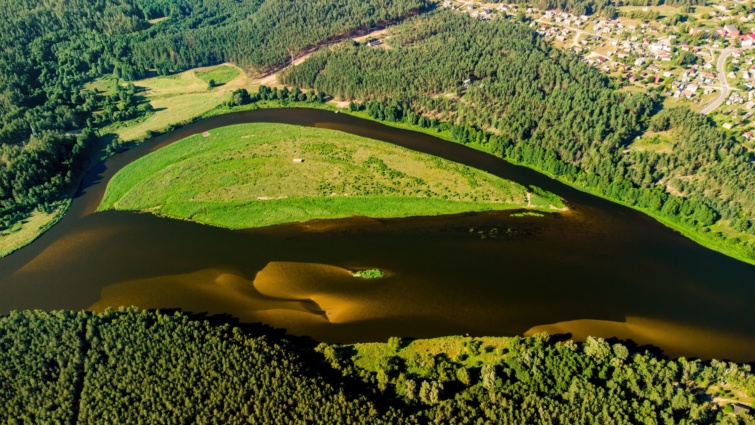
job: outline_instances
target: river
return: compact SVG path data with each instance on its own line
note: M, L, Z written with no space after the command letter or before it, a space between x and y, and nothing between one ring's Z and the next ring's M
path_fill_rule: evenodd
M755 267L703 248L641 213L579 191L526 168L513 165L485 153L433 137L327 111L297 108L240 112L199 121L153 139L94 168L85 177L68 213L59 223L33 243L0 261L0 314L17 309L101 309L131 304L144 308L180 308L187 311L229 315L246 322L261 322L327 342L385 341L389 336L428 337L457 334L484 335L521 335L545 330L583 338L588 334L629 339L636 345L653 344L670 355L755 361L755 316L750 312L755 295ZM510 211L399 219L354 218L316 221L257 229L234 231L139 213L110 211L94 213L110 178L126 164L171 142L222 126L253 122L277 122L334 129L381 140L458 162L525 185L536 185L564 197L571 210L542 217L512 217ZM389 273L386 278L368 281L352 278L347 270L377 267Z

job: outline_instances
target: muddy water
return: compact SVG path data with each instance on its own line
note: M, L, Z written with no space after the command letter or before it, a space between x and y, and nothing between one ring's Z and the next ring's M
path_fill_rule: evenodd
M755 298L755 268L701 247L639 213L564 186L547 177L459 145L343 115L318 110L286 109L245 112L208 119L163 135L92 170L65 218L37 241L0 262L0 314L15 309L101 309L129 304L145 308L180 308L192 312L226 313L251 322L259 321L328 342L385 341L389 336L426 337L454 334L509 335L540 331L619 337L661 347L669 354L755 361L755 316L750 312ZM133 160L176 140L217 127L248 122L279 122L336 129L382 140L460 162L526 185L534 184L563 196L570 203L570 211L541 218L512 216L507 212L386 220L359 218L310 222L244 231L233 231L143 214L116 211L93 213L112 174ZM368 281L351 277L350 270L379 267L388 273L386 278Z

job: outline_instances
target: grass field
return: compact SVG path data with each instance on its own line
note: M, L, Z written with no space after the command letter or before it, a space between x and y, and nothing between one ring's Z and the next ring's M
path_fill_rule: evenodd
M114 133L121 141L131 141L145 138L149 131L162 131L170 126L191 120L219 106L229 99L233 90L246 86L249 82L245 74L239 69L230 65L220 65L215 67L196 69L173 75L150 78L134 82L135 86L143 90L140 94L144 95L154 109L153 113L137 120L115 124L102 130L102 134ZM110 76L90 83L88 87L106 91L115 82ZM210 90L208 83L212 79L217 85Z
M196 76L203 81L209 84L212 80L215 84L215 86L221 86L237 78L240 74L239 69L228 65L222 65L205 71L197 72Z
M184 139L136 161L116 174L108 187L100 209L138 210L235 229L257 227L322 218L337 218L353 216L388 217L422 216L527 207L527 188L462 165L381 142L331 130L276 124L259 123L226 127ZM545 210L550 208L546 195L531 193L531 204ZM293 158L304 160L296 164Z

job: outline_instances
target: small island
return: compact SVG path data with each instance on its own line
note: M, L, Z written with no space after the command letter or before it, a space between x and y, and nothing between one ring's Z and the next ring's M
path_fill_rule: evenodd
M252 228L319 219L345 218L355 216L382 218L437 215L515 209L548 211L554 202L562 207L559 197L541 193L531 193L523 186L470 167L380 141L333 130L272 123L254 123L222 127L206 133L193 135L145 156L123 168L111 180L99 209L141 211L233 229Z
M379 269L369 269L367 270L356 271L352 272L352 276L359 278L366 279L377 279L385 277L384 272Z

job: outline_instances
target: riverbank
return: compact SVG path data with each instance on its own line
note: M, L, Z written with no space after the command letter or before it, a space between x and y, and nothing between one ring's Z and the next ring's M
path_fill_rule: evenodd
M51 211L45 212L36 209L29 217L18 223L13 227L3 232L0 236L0 258L7 256L33 242L40 236L63 218L72 200L72 194L71 197L65 199L57 202L49 207Z
M563 206L557 198L547 193L534 193L520 185L465 166L379 141L332 130L277 124L257 123L223 127L189 137L139 159L118 172L110 182L99 210L111 209L141 211L233 229L254 228L301 221L362 216L381 218L439 215L512 209L552 210Z
M751 265L755 265L755 259L738 247L729 245L724 240L714 237L715 233L708 228L709 232L703 233L693 226L675 221L655 211L628 204L620 200L606 196L591 188L580 185L562 177L553 176L553 178L564 184L581 191L641 212L667 227L676 231L698 244L710 249ZM450 131L437 128L426 128L404 122L381 121L372 117L365 111L354 111L329 103L322 104L305 102L271 101L267 100L237 107L230 107L222 105L206 113L202 118L245 110L288 107L299 107L323 109L346 114L376 122L392 127L422 133L448 141L458 143L453 137ZM544 175L550 175L549 173L532 165L515 161L509 158L502 158L511 163L520 166L526 167ZM495 155L488 147L473 142L465 145L476 150L490 154Z
M246 110L271 109L284 107L291 108L316 108L349 115L381 123L388 126L427 134L447 141L456 142L449 131L441 131L436 128L426 128L402 122L388 122L376 120L363 111L351 111L331 103L274 101L267 100L236 107L230 107L224 104L219 105L212 109L190 119L168 124L162 131L151 131L151 135L167 132L186 124L205 118ZM678 232L698 244L715 251L749 264L755 265L755 260L739 249L728 244L719 238L714 237L712 233L701 233L698 229L688 225L674 221L653 211L626 204L618 200L607 197L589 188L581 186L562 178L557 178L560 182L579 190L637 210L649 216L665 226ZM20 241L9 253L29 243L54 224L60 217L47 223L46 227L35 233L32 239ZM487 153L493 154L486 146L470 143L465 146ZM506 158L508 162L529 168L542 174L549 175L544 171L530 165L516 162ZM132 143L138 144L144 140L136 140Z

